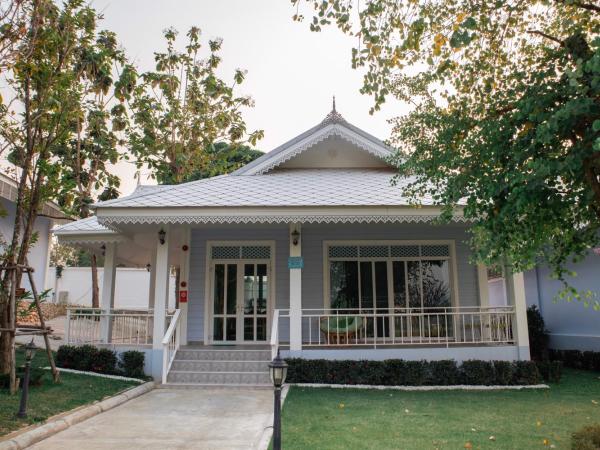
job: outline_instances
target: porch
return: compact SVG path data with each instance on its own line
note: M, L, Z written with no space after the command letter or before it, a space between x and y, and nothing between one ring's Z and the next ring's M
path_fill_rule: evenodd
M140 349L146 353L148 371L157 379L166 381L181 346L192 345L202 349L213 346L269 349L273 356L279 350L286 356L310 358L359 359L529 359L522 274L507 277L508 305L495 306L489 305L486 267L470 265L465 224L435 226L427 223L383 224L293 224L259 224L123 227L129 232L125 240L116 242L114 235L97 236L96 248L104 250L105 272L101 309L77 308L69 310L66 336L69 343L89 343L118 349ZM114 288L113 267L134 254L141 265L147 260L151 274L151 292L146 310L118 310L114 308ZM175 289L177 301L173 310L167 306L168 289ZM169 274L176 271L177 286L169 286Z

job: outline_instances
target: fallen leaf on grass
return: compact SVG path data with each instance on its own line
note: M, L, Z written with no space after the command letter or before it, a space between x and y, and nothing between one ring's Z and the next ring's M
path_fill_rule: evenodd
M591 401L594 405L598 405L599 403L599 402L595 400L591 400Z
M536 426L539 427L541 427L543 423L541 423L543 422L539 420L536 422Z
M467 449L471 449L473 448L472 443L468 441L468 442L465 443L464 448Z
M342 403L340 403L339 406L340 409L342 409L346 406Z
M495 436L490 436L489 439L491 441L495 441L496 440Z

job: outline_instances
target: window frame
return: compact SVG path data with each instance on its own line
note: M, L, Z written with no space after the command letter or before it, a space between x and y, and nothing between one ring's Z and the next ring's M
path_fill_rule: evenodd
M388 307L391 311L394 307L393 270L393 261L406 261L448 260L450 291L450 299L451 307L456 307L460 304L459 300L456 252L456 245L455 240L328 240L323 242L323 295L324 309L331 309L330 287L331 283L330 264L331 261L357 261L359 268L358 293L360 302L361 296L360 273L360 261L366 261L371 262L382 261L386 261L387 273ZM385 245L389 246L394 245L448 245L449 249L449 256L418 256L396 257L389 256L385 257L329 257L329 248L332 246L360 246L363 245ZM421 306L423 303L423 292L421 286ZM408 281L405 286L408 290ZM407 264L405 264L405 272L407 269ZM375 291L375 282L373 288Z

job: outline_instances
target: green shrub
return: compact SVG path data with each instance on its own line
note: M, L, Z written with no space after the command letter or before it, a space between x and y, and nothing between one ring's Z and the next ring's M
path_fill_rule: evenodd
M556 383L560 381L562 374L562 369L563 365L561 361L536 361L537 368L541 376L545 382Z
M291 383L305 383L385 385L391 386L396 385L414 386L429 385L454 385L458 384L481 385L494 385L537 384L541 381L540 372L533 361L511 362L497 361L493 363L485 361L466 361L459 367L455 361L409 361L393 359L383 361L317 360L293 358L288 359L288 372L287 381ZM559 381L561 365L554 363L547 367L548 376L552 379Z
M542 380L538 369L534 361L517 361L513 364L515 365L514 375L512 384L519 385L532 385L539 384Z
M137 351L126 351L121 353L120 356L119 366L124 376L135 378L145 378L144 368L145 360L145 356L143 352Z
M571 447L572 450L600 450L600 424L585 427L572 434L572 438Z
M429 378L427 384L434 385L455 385L459 383L461 378L461 375L455 360L443 360L441 361L431 361L429 364Z
M117 360L116 353L109 349L100 349L91 345L74 346L64 345L57 350L56 359L56 363L58 367L67 368L84 371L89 371L107 374L113 374L117 373Z
M512 384L514 369L514 364L508 361L494 361L493 364L494 368L495 380L495 384L500 385L508 385Z
M600 372L600 352L572 350L549 350L549 359L553 361L562 361L565 367L596 371Z
M471 385L493 385L495 382L495 377L493 365L491 362L478 360L467 360L469 361L464 361L461 367L461 375L464 384Z
M427 378L427 373L426 368L428 363L425 361L405 361L405 384L409 386L420 386L424 384Z
M537 360L544 360L548 358L548 344L549 338L547 328L546 330L544 320L537 306L533 305L527 309L527 317L531 358Z

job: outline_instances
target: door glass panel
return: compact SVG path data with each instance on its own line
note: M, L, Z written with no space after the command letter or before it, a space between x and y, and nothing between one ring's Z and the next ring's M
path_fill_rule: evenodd
M267 265L265 264L257 264L257 281L256 306L256 314L267 314L267 298L268 288Z
M254 314L255 289L254 271L255 267L254 264L245 264L244 267L244 314Z
M244 317L244 340L254 341L254 320L251 316L250 318L246 317L245 319Z
M221 317L217 318L216 316L213 321L213 339L216 341L222 341L223 339L223 320L225 320Z
M384 261L375 262L376 295L376 309L388 309L388 294L387 271L387 263Z
M384 261L378 261L374 263L375 265L375 284L376 308L378 313L385 314L388 312L388 295L387 272L387 263ZM379 337L383 336L388 337L389 335L390 325L389 318L381 317L377 317L377 336Z
M330 287L331 308L358 308L359 304L358 285L358 263L355 261L332 261L330 264L330 278L331 282Z
M228 317L226 320L226 340L229 341L235 341L236 339L236 318Z
M450 306L450 288L448 260L427 260L422 262L423 303L423 307L446 307Z
M361 262L360 265L361 291L361 300L360 305L363 310L371 310L373 307L373 285L372 262Z
M227 314L236 314L237 298L237 265L233 264L229 264L227 267Z
M223 314L224 306L224 298L225 270L223 264L216 264L215 267L215 272L214 295L214 314Z
M260 317L256 319L257 326L256 333L257 334L256 339L260 341L262 340L266 340L267 338L267 318L265 317Z
M419 261L407 261L408 277L409 305L412 308L421 308L421 294L420 271L420 265Z
M394 305L395 308L406 308L406 284L405 261L394 261L392 269L393 271Z

